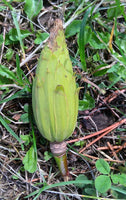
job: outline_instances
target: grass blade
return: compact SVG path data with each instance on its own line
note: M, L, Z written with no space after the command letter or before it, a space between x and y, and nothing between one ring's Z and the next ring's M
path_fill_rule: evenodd
M2 124L11 135L20 143L22 143L22 141L15 133L8 125L2 117L1 115L0 117L0 121Z
M0 103L1 104L5 102L7 102L14 99L19 98L25 98L23 97L28 98L30 97L31 89L26 85L23 89L15 93L15 94L8 98L1 100Z
M82 68L85 72L87 70L86 66L85 55L85 45L86 43L84 35L85 33L85 28L89 13L90 13L91 9L91 6L86 12L82 21L80 30L79 39L79 47L80 57L82 65Z
M36 194L37 194L35 198L32 200L36 200L41 193L46 190L50 189L54 187L58 187L72 184L84 183L87 184L93 184L93 181L91 180L82 180L84 181L78 180L80 181L74 180L76 181L70 181L57 183L50 185L45 186L41 188L41 189L36 191L25 197L26 198L30 197Z
M28 84L30 87L31 85L27 77L24 73L22 69L20 67L20 61L19 56L20 55L16 54L16 63L17 71L17 75L19 80L18 81L19 84L22 85Z
M121 187L113 186L111 186L111 189L120 193L126 195L126 189L122 189Z
M16 25L17 32L19 39L21 47L23 54L24 55L25 55L24 46L21 36L21 34L19 26L17 19L16 11L13 9L12 12L12 16L14 21L15 27Z
M19 79L20 83L24 82L22 80L22 71L20 67L20 61L19 56L20 55L16 54L16 63L17 71L17 75Z

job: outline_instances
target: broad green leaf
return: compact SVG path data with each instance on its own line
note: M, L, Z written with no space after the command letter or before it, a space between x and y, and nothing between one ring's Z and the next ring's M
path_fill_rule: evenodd
M95 72L92 74L95 76L104 76L102 75L106 74L107 70L105 67L106 65L107 64L103 64L101 65L100 65L95 68ZM101 68L104 67L104 69L99 70L101 69L99 68Z
M107 69L109 80L113 83L111 84L110 84L108 88L110 88L115 84L122 79L125 81L126 79L126 71L125 66L120 65L120 63L118 63L114 65L108 70Z
M118 71L118 69L120 65L119 63L115 64L111 67L111 68L106 71L109 73L113 73L111 72L117 73Z
M108 32L102 32L104 33L100 32L97 32L97 34L93 32L92 35L92 36L89 41L89 44L95 49L105 49L109 41L110 35Z
M11 39L10 41L9 35L10 36L8 32L5 36L5 45L12 45L14 43ZM17 43L17 42L18 41L14 42Z
M31 147L27 152L23 160L23 162L25 170L26 170L31 173L34 173L36 171L37 167L37 155L35 151L33 146L31 146Z
M27 113L22 114L20 118L20 122L21 121L25 123L29 123L29 105L27 104L24 105L24 111Z
M49 34L47 33L37 33L36 35L36 39L34 41L35 44L39 44L43 42L44 40L48 38Z
M96 165L97 170L104 174L109 174L110 173L110 169L109 165L105 160L101 159L97 160L95 165Z
M18 34L17 29L13 28L9 31L9 39L13 41L13 42L18 41L20 41L19 35ZM27 30L20 30L20 35L21 39L23 39L27 37L32 34L32 33Z
M80 29L80 27L82 20L75 20L68 26L67 27L65 31L65 37L68 38L78 33L79 33Z
M26 103L24 106L24 111L27 112L29 111L29 104Z
M6 58L8 62L9 61L12 59L14 52L11 48L8 48L5 55L4 56L5 60Z
M100 56L98 52L97 51L95 55L94 53L93 59L95 62L100 60Z
M121 77L119 76L115 73L110 73L109 75L108 73L109 81L111 81L111 84L109 84L108 89L112 88L114 84L115 85L119 80L120 82Z
M52 154L47 151L44 152L44 157L45 161L47 161L51 159L53 157Z
M31 136L29 135L20 135L20 138L26 143L23 143L27 146L31 141Z
M119 47L124 51L125 54L126 52L126 35L124 33L123 37L118 38L115 42L118 46Z
M81 111L91 109L95 107L95 101L89 94L85 94L84 99L83 100L79 100L79 110Z
M125 80L126 78L126 68L123 66L122 66L118 63L114 65L107 71L108 73L113 72L117 74L119 76Z
M14 72L9 69L10 68L3 66L5 65L0 65L0 75L7 78L12 80L16 80L17 79Z
M111 174L111 178L113 183L116 184L118 184L119 181L118 180L119 174Z
M97 37L93 32L92 37L89 42L90 46L91 46L95 49L105 49L106 47Z
M118 183L122 185L126 186L126 174L111 174L111 178L114 184L118 184Z
M97 30L97 33L101 40L107 45L109 43L110 37L110 33L106 32L98 32Z
M0 83L1 87L0 88L2 89L7 87L6 84L13 84L13 80L11 79L9 79L0 75ZM4 84L4 88L3 86Z
M85 193L89 195L96 196L96 192L95 188L90 188L88 185L88 187L84 189Z
M108 191L111 187L111 181L109 177L105 175L102 175L98 176L95 180L95 187L100 193L104 193Z
M86 176L82 174L80 175L76 178L76 181L78 181L77 185L76 183L75 185L80 188L84 188L85 187L85 180L88 180L87 176ZM84 181L84 182L80 182L79 184L79 181Z
M31 0L25 0L25 3L24 10L27 15L29 19L31 19L38 15L41 10L43 6L43 0L32 0L32 3Z
M20 120L21 121L24 123L29 123L29 117L28 113L25 113L21 115Z
M125 9L125 7L123 6L118 6L118 8L115 4L116 7L115 8L113 4L113 8L109 8L107 11L107 14L108 18L113 20L115 18L113 17L121 16L123 13Z
M86 146L86 141L78 141L74 143L74 146L80 146L82 148L85 144Z

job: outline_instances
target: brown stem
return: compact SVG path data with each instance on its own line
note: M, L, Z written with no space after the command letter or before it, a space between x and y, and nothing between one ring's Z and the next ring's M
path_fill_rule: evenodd
M50 147L51 151L54 156L56 162L62 175L64 179L64 181L67 181L68 179L68 173L69 175L67 164L66 148L66 144L63 140L63 142L52 142L50 143Z

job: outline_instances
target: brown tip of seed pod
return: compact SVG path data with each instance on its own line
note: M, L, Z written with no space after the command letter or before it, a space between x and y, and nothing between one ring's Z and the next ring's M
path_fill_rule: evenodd
M62 21L61 19L56 19L53 26L50 31L49 43L48 44L49 48L53 49L53 47L54 49L57 44L55 38L57 37L59 29L60 30L64 31L63 30L63 26Z

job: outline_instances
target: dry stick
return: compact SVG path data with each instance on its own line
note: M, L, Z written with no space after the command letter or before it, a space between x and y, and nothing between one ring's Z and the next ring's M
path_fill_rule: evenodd
M83 152L87 148L93 144L97 141L110 132L109 132L116 128L120 125L124 123L126 123L126 118L118 122L117 122L116 123L106 128L107 131L104 133L102 135L95 139L95 140L92 141L91 143L88 144L85 148L83 148L82 150L81 149L79 153ZM106 129L103 129L102 131ZM100 131L99 132L100 132ZM98 133L98 132L97 132ZM92 134L93 135L93 134ZM98 134L97 135L98 135Z
M113 93L108 96L110 98L107 99L108 103L109 103L115 99L115 97L116 99L118 95L122 94L123 96L123 94L126 90L126 89L123 89L119 90L114 91L114 93Z
M100 158L86 154L83 153L82 155L89 158L96 160L100 159ZM125 161L116 160L110 159L103 159L106 161L115 162L119 163L123 163L124 165Z
M126 118L122 120L118 122L117 122L114 124L106 128L94 133L87 136L82 137L77 139L69 140L71 141L66 141L67 145L68 143L72 143L75 142L80 141L91 138L92 137L93 137L105 132L105 131L109 131L107 130L111 131L111 128L113 130L114 129L120 125L124 123L126 123Z
M109 42L109 49L112 50L112 45L114 32L115 24L114 22L112 29Z
M114 150L113 146L108 142L107 143L108 147L109 147L112 152L112 153L116 159L116 160L120 160L119 159L117 155Z
M67 144L80 141L91 138L100 134L110 129L110 126L104 129L89 135L76 139L70 140L71 141L66 141L66 143L69 143ZM113 125L112 124L112 126L113 126Z
M106 146L102 146L104 147L98 147L97 150L109 150L110 148ZM120 146L113 146L113 149L118 149L123 147L119 145Z
M20 67L21 67L28 62L30 61L28 60L32 60L31 59L38 50L42 48L44 43L48 40L48 38L38 46L33 52L20 63Z
M105 103L106 103L108 107L107 101L109 103L117 97L118 95L122 94L123 96L123 94L126 90L126 89L123 89L119 90L114 91L114 93L110 94L110 95L103 99L100 99L104 102L100 102L98 106L98 109L100 107ZM97 110L96 106L91 112L90 115L96 111Z
M117 153L122 150L122 149L126 147L126 141L122 146L121 145L119 149L114 152Z
M95 87L100 93L105 94L105 91L97 86L97 85L89 80L85 77L84 77L80 80L87 83Z
M85 146L87 147L85 147L78 152L81 153L89 147L100 139L104 136L108 134L109 132L113 130L113 128L109 129L109 130L105 132L97 138L91 142L87 145Z
M120 118L118 114L109 106L107 102L103 99L104 104L108 107L115 116L119 119ZM100 98L102 101L101 97Z

